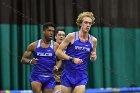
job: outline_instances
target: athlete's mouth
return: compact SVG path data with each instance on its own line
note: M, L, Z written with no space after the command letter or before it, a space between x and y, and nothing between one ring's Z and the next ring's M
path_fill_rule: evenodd
M86 30L89 30L91 28L86 28Z
M53 38L53 36L50 36L50 38Z

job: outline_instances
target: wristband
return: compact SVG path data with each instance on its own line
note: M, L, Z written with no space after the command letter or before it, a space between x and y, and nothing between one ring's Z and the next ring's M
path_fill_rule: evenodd
M69 61L75 62L74 61L75 58L74 57L69 57Z
M32 64L32 60L34 59L32 59L28 62L31 64Z

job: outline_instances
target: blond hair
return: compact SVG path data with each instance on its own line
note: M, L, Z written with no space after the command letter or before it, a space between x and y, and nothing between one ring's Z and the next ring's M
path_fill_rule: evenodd
M95 21L94 14L91 12L84 12L80 13L77 19L76 23L79 27L80 25L83 21L83 17L90 17L92 20L92 24L94 24L94 19Z

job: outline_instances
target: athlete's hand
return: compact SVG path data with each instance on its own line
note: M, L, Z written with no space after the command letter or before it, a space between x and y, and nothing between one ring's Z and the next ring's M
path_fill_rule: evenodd
M55 71L58 71L59 68L56 66L55 65L53 70Z
M30 60L30 64L37 64L35 63L39 60L36 58L34 58Z
M76 64L81 64L83 62L82 59L76 58L75 57L73 62Z
M57 73L59 68L56 66L54 66L53 71L54 74Z
M92 61L96 60L96 52L91 52L90 59Z

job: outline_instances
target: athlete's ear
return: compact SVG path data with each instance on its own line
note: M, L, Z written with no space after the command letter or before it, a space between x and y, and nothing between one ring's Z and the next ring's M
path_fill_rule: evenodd
M55 36L55 41L57 37L58 36Z

